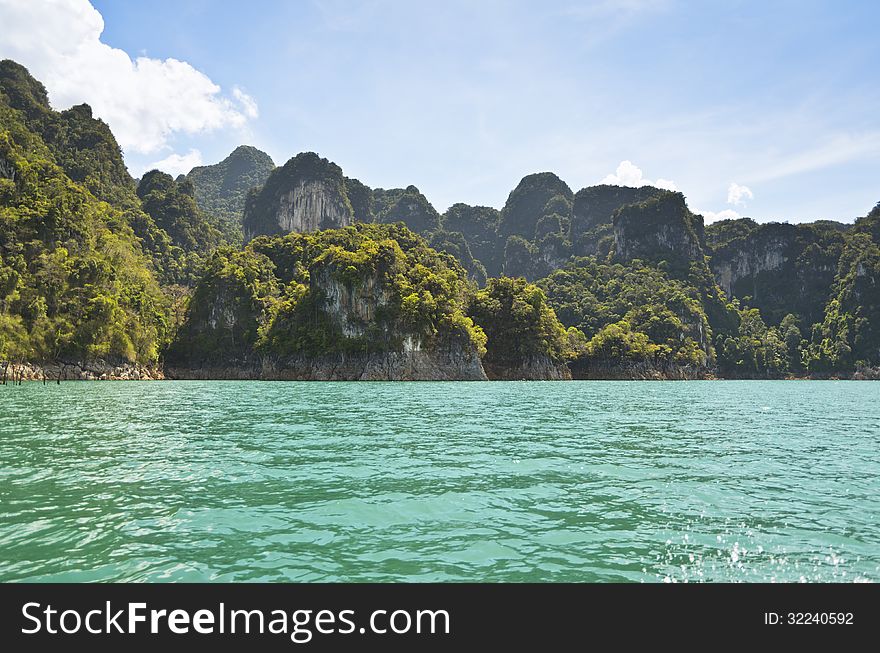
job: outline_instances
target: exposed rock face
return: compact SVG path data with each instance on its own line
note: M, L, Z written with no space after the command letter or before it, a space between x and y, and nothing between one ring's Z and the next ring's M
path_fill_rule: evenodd
M14 181L15 181L16 172L16 168L14 164L10 161L0 156L0 177Z
M95 361L56 361L20 364L0 362L0 380L6 375L7 383L12 383L18 380L54 382L76 380L160 380L166 377L160 368L118 361L93 360Z
M859 366L856 370L852 377L853 380L880 380L880 367Z
M267 359L247 365L190 369L171 368L165 371L170 379L230 379L351 381L483 381L487 378L477 353L457 349L440 349L429 351L423 350L328 355L315 357L311 356L295 357L279 360Z
M574 379L583 380L697 380L713 378L707 368L687 365L675 365L657 366L650 362L638 361L589 361L581 360L572 364L572 375Z
M752 243L746 248L731 248L713 257L712 269L718 283L730 298L734 296L733 288L740 280L749 276L753 282L755 277L764 272L774 272L782 269L785 264L790 260L790 251L791 241L784 238L771 238L759 243ZM751 292L754 299L758 292ZM753 289L757 291L756 284Z
M691 262L704 260L701 246L703 227L702 217L691 214L681 193L666 192L639 204L627 205L615 212L613 220L613 232L616 257L622 260L642 259L653 262L665 261L672 266L686 268Z
M554 362L549 356L532 356L525 360L517 367L506 366L502 367L486 366L486 374L490 380L571 380L572 376L568 367L563 363Z
M321 229L345 227L353 222L350 206L346 202L344 195L335 192L320 181L299 180L295 186L280 196L276 217L277 223L282 231L312 232Z
M345 180L339 167L313 153L304 153L298 155L272 173L260 191L248 197L244 215L244 239L249 240L259 235L271 235L290 232L310 232L322 229L338 228L351 225L354 220L354 212L346 192Z
M178 345L169 350L167 374L170 378L300 380L486 380L476 342L457 331L443 331L416 320L404 321L393 285L405 255L396 244L385 255L359 259L338 249L328 249L310 265L297 302L269 323L264 302L255 299L244 279L271 274L272 264L266 260L247 258L253 265L244 271L212 276L197 289ZM259 327L267 327L264 342L257 344ZM216 261L217 271L224 271L233 263ZM267 288L272 282L266 275L258 283Z
M800 316L806 325L820 321L836 274L844 237L842 231L826 225L799 225L780 223L758 224L748 219L712 224L708 230L708 248L711 256L710 267L717 283L729 297L749 298L749 305L759 308L769 324L779 323L786 314L791 313Z
M356 338L364 335L371 323L375 322L377 310L387 306L390 296L387 289L380 284L375 276L366 277L356 285L346 284L335 277L331 268L327 267L317 270L312 280L315 287L320 289L325 299L324 309L334 323L339 327L345 337Z

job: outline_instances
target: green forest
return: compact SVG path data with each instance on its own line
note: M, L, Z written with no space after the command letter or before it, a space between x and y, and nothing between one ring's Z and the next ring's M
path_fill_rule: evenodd
M84 364L89 361L184 369L240 366L249 369L301 358L380 356L396 352L432 352L449 360L461 352L478 357L489 378L878 378L880 366L880 203L854 222L758 223L747 218L707 224L689 209L683 194L649 187L592 186L575 192L551 171L526 176L500 209L458 203L440 214L416 186L392 189L372 188L315 153L301 153L280 167L258 149L242 145L217 165L199 167L177 178L156 170L132 179L112 132L85 104L55 112L42 85L15 61L0 61L0 364Z

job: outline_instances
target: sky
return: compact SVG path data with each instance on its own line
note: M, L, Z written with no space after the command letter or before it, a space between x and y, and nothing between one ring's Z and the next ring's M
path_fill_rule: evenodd
M868 212L880 199L880 3L859 1L617 0L550 1L256 0L233 2L218 0L0 0L0 57L18 60L45 84L56 110L86 101L112 127L133 176L155 167L178 175L197 165L219 162L239 144L251 144L269 153L279 166L300 151L316 151L371 187L417 186L440 211L457 202L500 207L524 174L554 171L575 190L598 183L653 184L684 192L691 209L711 220L742 215L765 221L851 220Z

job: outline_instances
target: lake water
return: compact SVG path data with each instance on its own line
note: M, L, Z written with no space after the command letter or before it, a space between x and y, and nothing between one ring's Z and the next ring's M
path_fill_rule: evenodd
M514 382L468 383L216 382L93 382L0 387L0 581L649 581L875 581L880 579L880 384L865 382Z

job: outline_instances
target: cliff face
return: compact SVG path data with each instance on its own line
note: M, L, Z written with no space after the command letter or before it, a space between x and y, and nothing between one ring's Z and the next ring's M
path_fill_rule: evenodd
M777 324L789 313L797 315L808 325L821 320L825 304L830 294L844 240L844 232L825 225L798 225L778 223L758 224L744 218L735 224L730 221L711 225L708 231L708 248L711 256L710 267L717 283L730 298L750 298L749 305L759 308L768 323Z
M346 283L338 279L330 266L316 270L312 277L312 288L318 291L323 299L323 308L333 324L338 327L343 335L348 338L357 338L365 336L369 326L377 320L377 312L388 306L390 299L389 289L383 286L376 275L371 275L354 283ZM405 338L412 341L412 335Z
M572 375L574 379L583 380L699 380L713 378L706 367L687 365L657 365L652 362L619 360L603 361L579 361L572 364Z
M0 362L0 383L14 384L19 381L40 381L47 383L66 381L123 380L161 380L165 378L163 371L156 365L147 366L120 360L92 360L85 361L52 361L40 363L14 363Z
M246 365L212 366L196 368L166 368L166 376L173 379L238 380L360 381L483 381L488 380L477 354L460 350L449 350L339 354L319 356L296 356L283 359L264 358Z
M574 195L571 226L571 241L575 243L586 234L601 226L612 224L612 214L618 209L629 204L637 204L664 194L663 190L649 186L637 187L631 187L608 185L599 185L581 189Z
M308 354L302 352L245 354L237 358L229 356L224 362L193 366L169 366L167 373L170 378L189 379L339 380L487 380L477 349L460 340L445 338L436 339L416 330L407 331L383 320L382 311L389 311L391 292L376 274L353 282L342 281L332 266L314 269L311 279L311 291L320 299L316 308L338 334L351 343L379 333L386 346L377 351L355 349L348 351L344 345L339 352ZM241 301L235 297L217 296L203 328L209 331L242 332L245 325L239 324L242 313L236 308Z
M666 261L671 267L687 268L691 262L704 260L701 244L703 231L702 217L691 214L686 205L682 193L666 192L642 203L624 206L614 213L613 228L615 255L618 259L625 261L636 259L654 262Z
M298 155L273 172L259 191L252 192L246 200L244 215L244 240L249 240L259 235L270 235L292 232L305 232L344 227L354 223L354 212L346 191L345 179L339 167L313 153L304 153Z
M254 240L242 252L219 252L213 257L189 305L187 316L166 358L168 375L177 378L226 378L379 380L485 380L481 359L486 336L464 313L469 284L464 271L453 259L429 248L423 239L400 225L359 224L345 229Z
M298 180L293 187L279 196L275 221L282 232L310 232L322 229L344 227L352 223L353 218L351 209L344 195L324 182L317 180Z
M512 381L519 380L572 380L572 375L567 365L563 363L554 361L548 356L535 355L529 357L516 366L494 366L490 364L486 364L486 374L490 380L508 380Z

